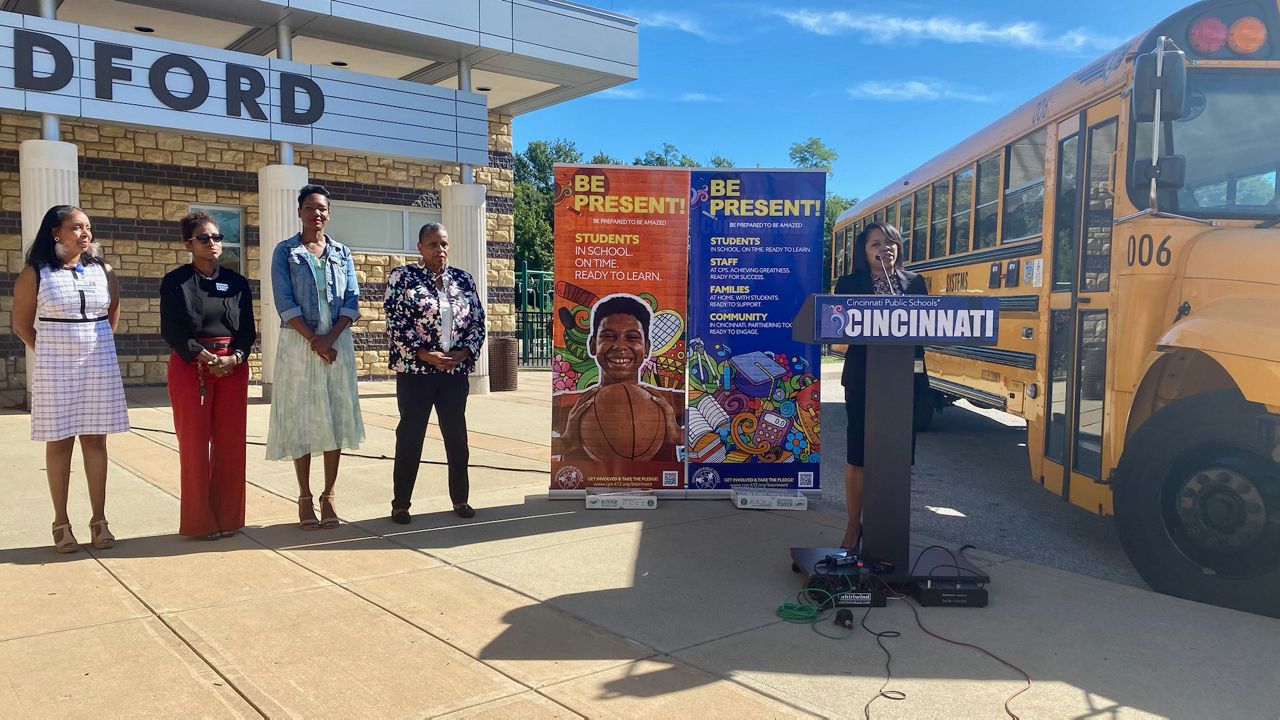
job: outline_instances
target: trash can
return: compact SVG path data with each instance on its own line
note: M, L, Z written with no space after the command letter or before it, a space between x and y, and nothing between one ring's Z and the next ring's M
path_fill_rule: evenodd
M488 343L490 383L490 392L513 391L517 390L518 349L519 343L517 338L491 338Z

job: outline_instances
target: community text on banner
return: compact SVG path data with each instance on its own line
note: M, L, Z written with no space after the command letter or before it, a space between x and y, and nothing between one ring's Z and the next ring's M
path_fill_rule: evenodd
M690 275L689 408L686 439L690 495L738 487L811 490L820 488L820 349L793 341L791 323L808 295L821 290L825 187L824 172L761 170L694 170L690 209Z

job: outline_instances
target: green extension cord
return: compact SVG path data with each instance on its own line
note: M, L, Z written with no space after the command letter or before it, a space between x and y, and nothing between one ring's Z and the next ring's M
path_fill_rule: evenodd
M789 623L802 624L808 623L814 632L826 638L838 640L847 638L854 634L853 629L847 629L845 633L833 635L822 631L819 627L819 623L825 621L832 616L834 609L834 594L817 588L807 588L796 594L796 602L787 601L778 606L775 612L778 617ZM820 593L826 596L826 601L820 604L816 604L800 602L802 595L807 594ZM821 606L828 603L832 606L824 611Z

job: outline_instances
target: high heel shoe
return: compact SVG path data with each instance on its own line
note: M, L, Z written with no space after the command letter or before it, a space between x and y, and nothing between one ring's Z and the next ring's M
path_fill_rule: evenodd
M322 518L318 526L323 529L331 529L336 528L340 525L340 521L336 514L336 510L334 506L334 492L320 495L320 505ZM327 516L325 512L327 502L328 508L331 515Z
M72 532L70 523L59 524L55 524L52 529L54 544L54 549L61 554L67 554L76 552L81 548Z
M298 498L299 510L299 528L306 531L316 530L321 527L320 523L314 516L314 509L312 505L312 495L308 494ZM311 517L304 517L303 512L304 508L311 511Z
M92 547L96 549L111 549L115 544L116 540L112 533L108 530L108 521L104 519L90 521L91 541Z

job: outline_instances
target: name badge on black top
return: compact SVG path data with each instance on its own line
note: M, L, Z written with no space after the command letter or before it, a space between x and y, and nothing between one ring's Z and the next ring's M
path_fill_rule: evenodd
M215 285L215 289L221 292L225 292L229 290L229 284L221 282L217 282Z

